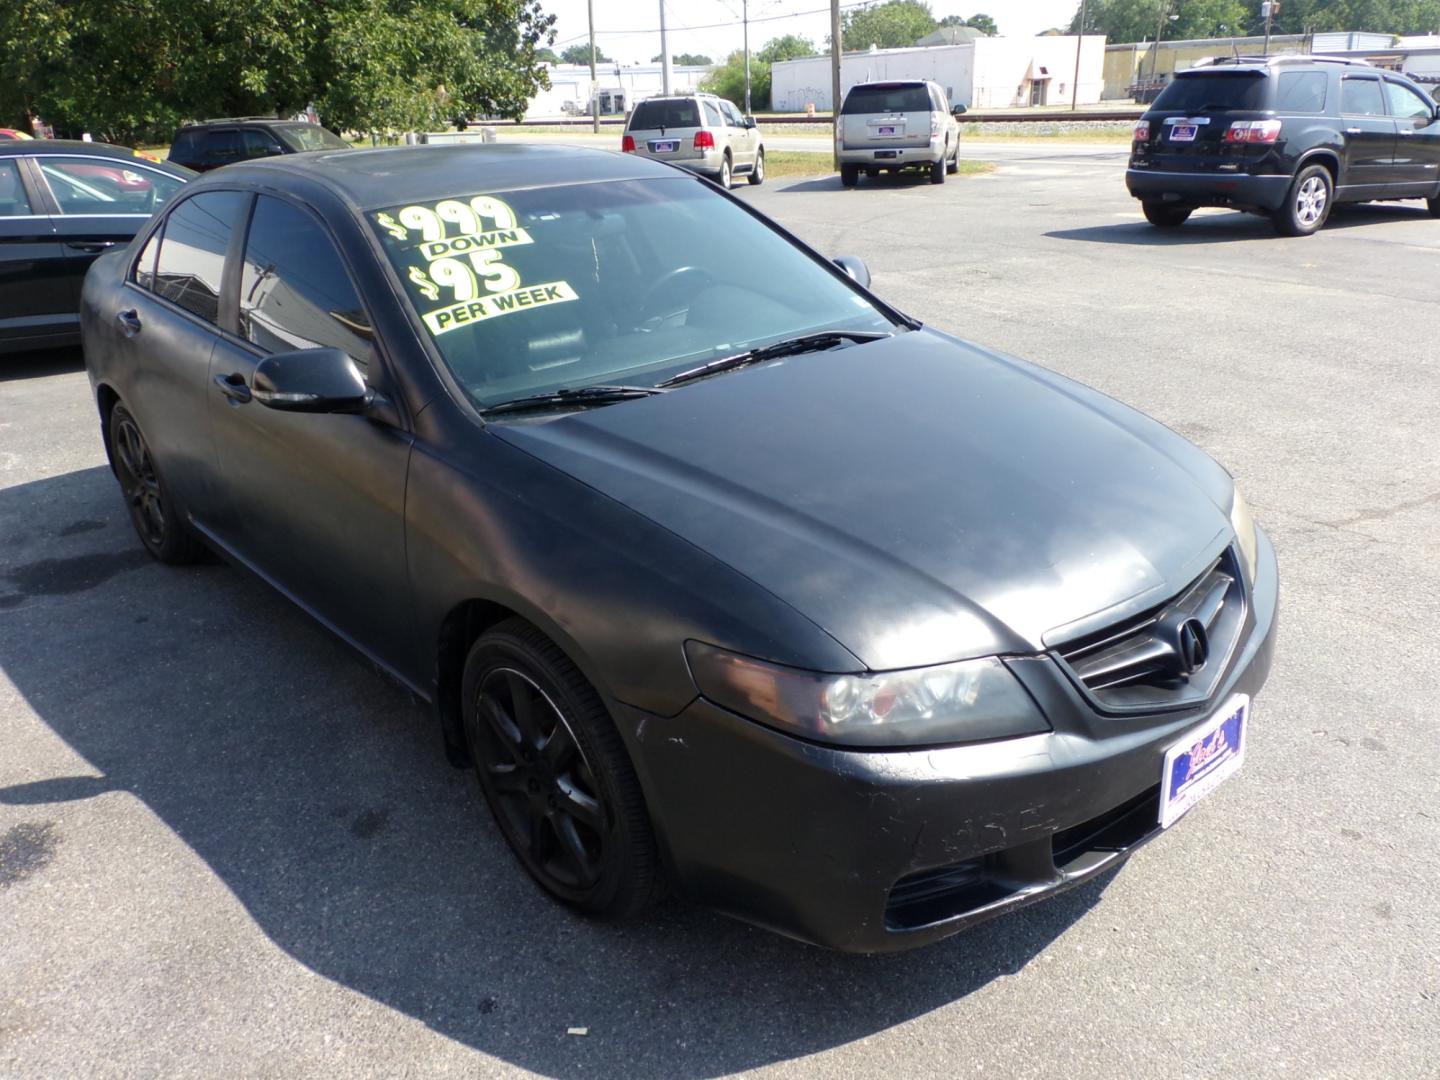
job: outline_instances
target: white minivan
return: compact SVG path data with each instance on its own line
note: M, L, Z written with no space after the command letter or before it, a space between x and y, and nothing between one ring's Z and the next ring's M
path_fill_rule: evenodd
M854 187L862 170L869 176L911 168L928 169L932 183L944 183L947 174L958 169L960 131L957 118L966 111L965 105L950 106L945 91L935 82L914 80L861 83L853 86L845 96L835 134L836 146L843 186Z

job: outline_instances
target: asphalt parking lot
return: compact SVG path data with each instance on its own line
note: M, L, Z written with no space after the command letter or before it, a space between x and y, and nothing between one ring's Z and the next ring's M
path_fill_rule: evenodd
M221 563L174 571L151 564L132 535L104 458L77 353L0 359L0 1074L23 1077L280 1075L709 1077L735 1072L814 1077L1436 1077L1440 1004L1440 731L1440 423L1440 361L1436 341L1440 225L1419 203L1341 210L1317 237L1281 241L1261 219L1204 211L1174 233L1150 229L1123 188L1119 154L1101 149L1062 157L1014 156L994 174L944 184L882 179L847 192L834 177L735 190L825 252L866 258L878 293L925 321L1080 379L1148 412L1197 442L1233 470L1280 553L1282 632L1273 678L1256 703L1246 765L1239 775L1115 875L928 949L879 959L827 954L677 903L632 927L596 926L562 912L529 884L492 827L469 775L449 769L423 709L278 597Z

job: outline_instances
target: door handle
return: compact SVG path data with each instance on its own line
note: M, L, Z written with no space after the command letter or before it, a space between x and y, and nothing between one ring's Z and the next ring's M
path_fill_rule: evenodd
M1362 133L1362 129L1358 127L1350 127L1345 129L1345 134L1350 135L1358 135Z
M65 246L70 249L88 253L99 253L116 246L116 242L110 241L73 241L66 242Z
M235 405L247 403L253 398L250 389L245 383L244 376L238 373L233 373L229 375L220 375L214 376L213 381L223 394Z
M1415 134L1415 129L1402 129L1397 133L1403 137L1409 137Z
M128 338L133 337L141 331L142 325L136 309L128 309L117 312L116 318L124 335Z

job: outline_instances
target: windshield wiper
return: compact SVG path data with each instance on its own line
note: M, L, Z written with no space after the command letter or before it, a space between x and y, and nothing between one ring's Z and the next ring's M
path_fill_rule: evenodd
M482 409L481 416L487 416L511 412L557 407L599 405L664 393L663 389L654 387L621 385L590 385L575 387L564 387L545 393L526 396L502 402Z
M884 332L849 330L827 330L802 335L713 360L694 368L681 372L658 383L658 387L665 388L723 371L770 359L801 353L820 350L845 341L863 343L893 336Z

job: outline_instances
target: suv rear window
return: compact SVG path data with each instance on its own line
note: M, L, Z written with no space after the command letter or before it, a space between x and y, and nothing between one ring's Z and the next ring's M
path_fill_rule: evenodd
M1202 74L1181 74L1162 91L1152 106L1154 110L1173 110L1189 112L1203 112L1209 110L1255 110L1263 108L1268 77L1260 73L1238 72L1216 73L1207 72Z
M905 112L930 112L933 106L927 87L923 84L910 86L878 85L862 85L853 87L845 99L842 108L842 115Z
M646 130L664 128L701 127L696 100L690 99L679 100L652 100L640 102L632 114L629 128Z

